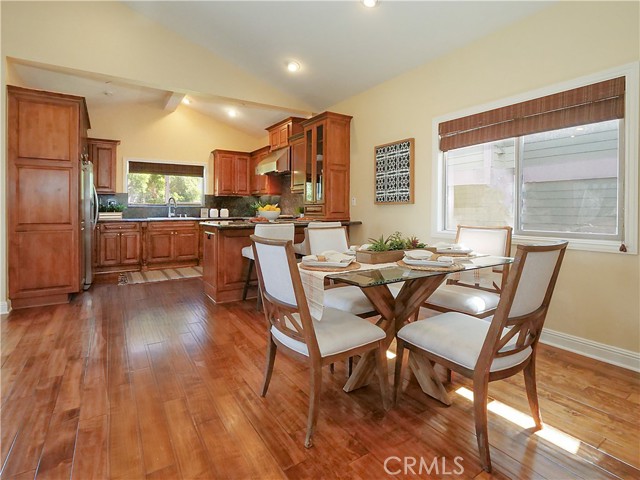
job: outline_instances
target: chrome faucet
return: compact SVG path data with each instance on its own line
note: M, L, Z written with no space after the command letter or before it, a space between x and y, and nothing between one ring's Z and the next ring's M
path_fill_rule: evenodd
M177 216L176 215L176 202L174 198L170 197L168 201L168 216L169 218ZM173 212L172 209L172 205L173 207Z

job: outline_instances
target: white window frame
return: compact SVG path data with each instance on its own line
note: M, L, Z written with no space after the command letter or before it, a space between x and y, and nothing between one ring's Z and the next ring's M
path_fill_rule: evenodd
M206 189L207 167L207 163L189 162L185 162L173 160L162 160L127 157L124 158L123 186L128 197L128 184L129 162L135 162L161 164L178 164L203 167L203 186L201 203L181 203L177 205L188 207L201 207L205 205L206 201ZM150 208L163 206L167 206L169 204L130 204L127 198L127 206L145 208Z
M635 62L601 72L482 105L444 115L433 119L432 128L432 196L431 234L434 239L450 240L455 238L455 232L444 230L444 154L439 150L438 124L451 120L573 89L623 76L625 77L625 116L622 129L624 136L623 148L624 170L623 228L624 234L623 241L627 250L626 254L638 254L638 168L639 116L640 62ZM620 253L620 240L602 240L569 238L569 249L613 253ZM549 242L564 237L513 235L513 243Z

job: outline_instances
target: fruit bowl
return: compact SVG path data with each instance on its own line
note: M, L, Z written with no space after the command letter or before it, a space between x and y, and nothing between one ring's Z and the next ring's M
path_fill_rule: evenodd
M259 209L258 211L258 215L266 218L271 221L276 220L280 215L280 210L265 210Z

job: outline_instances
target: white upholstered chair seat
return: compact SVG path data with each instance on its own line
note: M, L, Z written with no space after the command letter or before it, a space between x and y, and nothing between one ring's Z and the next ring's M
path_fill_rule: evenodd
M500 299L499 294L478 289L454 285L442 285L426 300L429 304L473 315L480 315L496 309Z
M312 320L319 349L322 357L338 354L385 338L385 332L380 328L366 320L346 312L330 308L324 308L321 320ZM309 355L307 347L305 343L295 340L272 327L271 332L273 337L289 348L305 356ZM293 315L297 317L298 313Z
M491 324L485 320L455 312L448 312L428 319L414 322L405 326L398 331L398 337L413 345L472 370L474 369ZM531 346L520 352L508 356L494 358L490 371L497 371L506 369L519 364L528 358L532 351ZM513 346L517 339L517 335L507 343L503 350L507 351L509 346Z
M245 246L247 247L243 247L241 251L242 256L251 260L255 260L253 251L252 246Z
M325 307L341 310L355 315L359 315L375 311L374 307L359 287L351 285L325 290L323 303Z

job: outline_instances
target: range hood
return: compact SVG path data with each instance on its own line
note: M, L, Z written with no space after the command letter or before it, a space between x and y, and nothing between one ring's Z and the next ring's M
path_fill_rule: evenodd
M262 160L258 163L255 170L255 174L261 175L268 174L283 173L278 171L277 165L279 160L284 156L289 154L289 147L285 147L274 151L270 153Z

